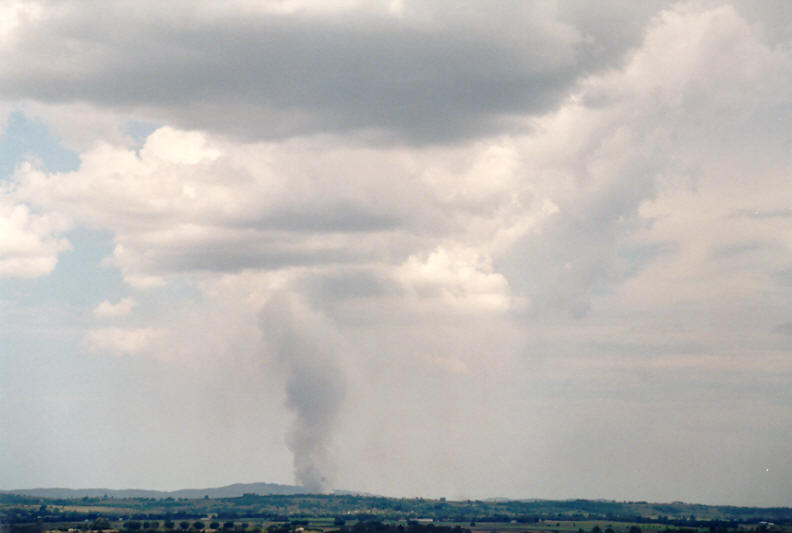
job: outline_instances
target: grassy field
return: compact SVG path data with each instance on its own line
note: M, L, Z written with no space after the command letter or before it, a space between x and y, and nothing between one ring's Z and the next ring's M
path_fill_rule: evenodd
M349 526L376 521L409 529L411 524L441 528L459 528L475 533L589 533L597 527L603 533L628 533L635 526L643 533L677 532L682 533L745 533L758 530L760 521L775 522L772 533L792 533L792 509L696 505L678 502L668 503L624 502L582 500L564 501L452 501L417 498L410 499L343 495L247 495L230 498L154 498L86 497L70 499L50 499L41 497L0 494L0 533L39 533L44 530L88 529L97 518L108 519L112 528L129 530L133 533L149 533L169 531L165 526L166 521L172 521L174 531L181 533L180 522L189 521L189 528L183 533L215 533L209 527L214 521L232 526L219 528L216 533L266 533L271 526L278 526L278 533L290 533L300 525L307 531L325 532L338 529L340 523ZM13 524L30 524L29 530L10 531ZM202 528L193 527L196 520L201 520ZM397 533L403 530L392 529L390 533Z
M676 532L695 533L710 533L710 528L705 526L693 527L682 527L664 524L641 522L626 522L610 520L577 520L573 521L553 520L541 520L535 523L435 521L432 526L459 527L472 533L581 533L590 533L597 528L603 533L610 529L615 533L630 533L632 527L638 527L642 533ZM157 529L140 527L139 533L150 533L154 531L172 531L182 533L179 523L183 521L193 522L202 521L206 527L199 531L191 527L185 533L251 533L258 531L266 533L267 529L274 526L284 526L283 520L276 522L264 519L249 518L233 521L234 525L233 529L220 528L213 530L208 527L211 522L224 523L230 521L216 518L195 517L174 519L174 530L166 529L164 520L151 520L157 523ZM308 517L291 521L298 525L307 533L311 531L326 532L338 530L339 526L332 517ZM48 523L43 530L61 533L69 529L85 529L87 520L79 522L69 521ZM109 511L107 507L77 506L63 506L63 512L79 511L89 513L100 513ZM755 532L766 531L753 524L736 524L727 531L736 532ZM112 530L105 530L105 533L113 533L113 530L124 532L129 520L110 521ZM792 533L792 525L775 525L767 532L772 533ZM112 507L113 512L128 513L130 508ZM394 525L407 525L407 520L385 521ZM345 524L352 527L357 521L349 520ZM142 525L145 520L139 520Z

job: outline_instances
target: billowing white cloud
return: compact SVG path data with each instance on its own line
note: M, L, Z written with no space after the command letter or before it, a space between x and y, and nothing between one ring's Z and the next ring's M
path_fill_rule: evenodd
M13 202L0 192L0 277L33 278L51 273L57 264L59 252L70 249L71 245L67 239L59 236L68 228L68 222L61 216L50 214L36 214L27 205Z
M119 300L119 302L114 304L108 300L102 301L94 310L94 315L100 318L115 318L129 315L136 304L135 300L127 297Z
M396 278L404 284L406 291L421 300L431 300L436 298L442 302L442 306L451 309L457 307L468 312L495 311L508 311L510 307L510 292L508 284L502 275L495 273L485 257L480 256L475 249L448 249L441 247L429 253L425 258L412 255L395 272Z
M34 22L42 17L43 11L41 3L21 0L5 2L0 8L0 43L7 46L12 39L19 37L19 27Z
M91 350L100 354L123 355L134 355L145 351L157 338L162 336L164 331L153 328L137 328L133 329L117 327L107 327L93 330L87 333L85 340Z

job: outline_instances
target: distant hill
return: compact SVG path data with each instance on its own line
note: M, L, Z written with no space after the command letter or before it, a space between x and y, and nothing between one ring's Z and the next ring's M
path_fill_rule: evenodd
M259 482L261 483L240 483L219 487L199 489L185 489L170 491L162 491L138 489L117 489L95 488L81 489L59 488L40 488L7 490L0 493L15 494L34 497L58 499L73 499L86 497L95 498L100 498L106 495L111 498L153 498L157 499L172 498L186 498L193 499L206 497L213 498L226 498L237 497L247 494L270 495L285 495L304 494L309 492L303 487L299 486ZM332 494L341 495L366 495L358 492L338 490Z

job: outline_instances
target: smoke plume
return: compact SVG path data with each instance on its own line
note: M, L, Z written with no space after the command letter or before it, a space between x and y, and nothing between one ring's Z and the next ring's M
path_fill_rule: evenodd
M345 386L338 359L339 342L337 334L327 325L326 320L291 297L281 294L270 300L260 314L260 325L272 356L276 358L286 374L286 405L294 413L294 419L286 440L293 454L295 479L307 492L318 493L329 491L332 487L334 467L329 447L338 413L344 396Z

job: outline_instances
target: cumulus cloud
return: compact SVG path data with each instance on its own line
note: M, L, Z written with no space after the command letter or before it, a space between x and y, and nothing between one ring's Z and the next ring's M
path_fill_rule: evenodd
M539 134L526 140L526 171L537 178L539 192L548 195L556 208L542 225L530 229L495 257L495 267L506 273L510 283L528 293L535 304L566 309L581 317L590 307L591 293L622 282L635 272L622 254L641 235L648 236L655 213L646 207L657 197L658 186L674 175L679 185L687 174L689 194L706 180L722 190L727 184L708 167L713 151L732 143L735 128L774 107L788 105L785 93L773 80L789 80L791 63L787 52L764 45L755 32L731 6L702 11L683 7L662 12L648 30L642 46L632 54L622 70L587 78L582 85L559 110L539 120ZM669 238L655 233L655 244ZM768 79L770 86L759 83ZM749 63L752 68L738 68Z
M688 6L665 11L652 22L640 47L629 55L622 69L588 76L557 110L531 121L534 132L485 138L458 146L419 149L346 146L346 137L299 138L285 143L232 143L211 134L162 127L149 136L139 152L105 143L83 154L79 171L53 175L31 168L19 174L17 197L42 209L63 212L85 224L113 231L116 244L110 263L121 269L128 283L141 288L162 284L168 275L183 273L239 272L248 269L283 270L294 268L371 268L417 294L444 293L447 303L476 293L480 304L503 310L518 301L534 310L561 309L581 317L590 309L592 293L625 282L644 262L630 250L647 249L678 238L647 232L659 204L650 204L669 176L686 176L690 183L705 181L702 171L718 142L729 143L735 128L785 101L782 88L790 67L787 53L767 45L734 8L724 7L701 11ZM737 69L729 64L751 64L751 69Z
M161 283L162 274L195 271L236 271L248 268L281 268L286 266L364 261L382 254L376 241L363 238L366 234L386 233L397 229L408 206L401 204L406 199L390 193L403 187L398 183L387 184L386 175L365 173L349 178L351 188L337 186L352 169L339 166L346 149L330 145L328 154L311 161L299 159L325 146L299 145L295 147L255 146L234 147L216 140L212 145L204 134L161 128L149 137L139 154L122 147L101 145L83 155L79 171L53 175L31 168L19 173L16 197L44 208L50 208L84 224L114 231L116 245L111 262L120 268L129 282L139 286ZM350 158L353 165L364 166L378 154L371 150L360 150ZM397 157L382 163L391 177L402 165Z
M118 303L114 304L108 300L102 301L94 310L94 316L101 318L113 318L122 317L130 314L136 303L134 299L126 297L121 299Z
M9 41L18 35L19 26L35 21L42 16L42 6L38 3L23 1L11 1L3 4L0 8L0 43L7 45Z
M72 247L66 238L59 237L68 227L68 221L58 214L36 214L27 205L14 203L0 191L0 277L33 278L51 273L56 266L59 253Z
M422 300L438 299L443 307L464 309L469 312L496 311L507 311L510 307L510 289L504 277L493 271L487 257L479 254L476 250L463 248L451 249L441 247L429 253L424 259L413 254L395 271L395 278L401 281L407 291Z
M163 335L164 331L154 328L137 328L133 329L116 327L109 327L92 330L85 337L85 341L92 351L103 354L122 355L138 354L146 350L154 340Z
M348 148L338 139L301 140L279 145L270 144L234 145L204 134L163 127L152 133L138 153L122 146L101 145L83 154L80 169L66 173L49 173L31 167L18 173L15 197L44 209L56 211L91 227L108 230L114 234L115 248L107 262L120 268L127 282L136 287L157 286L170 274L205 272L236 272L247 269L281 270L290 268L347 265L351 268L375 265L394 269L413 255L433 252L443 236L451 235L480 244L488 243L501 218L530 219L532 213L520 212L521 204L503 207L525 188L515 175L516 154L496 138L468 146L413 152L403 149ZM474 177L487 168L493 172L490 184L478 184ZM464 179L455 180L455 168L462 153L468 161L463 164ZM475 261L487 269L487 252L472 252Z
M162 127L149 136L139 152L117 145L101 144L83 154L80 170L54 175L30 167L19 174L15 197L38 208L62 213L87 225L113 231L115 247L110 263L118 267L133 287L161 285L169 275L291 269L369 269L373 276L420 296L439 295L462 306L474 303L502 311L519 300L535 311L558 308L582 317L590 308L593 293L621 284L654 257L644 252L681 238L652 227L670 196L655 201L671 178L689 183L689 191L706 185L717 168L710 163L713 150L734 142L734 130L786 103L783 88L791 69L787 52L764 43L756 30L731 6L702 10L689 5L664 11L653 20L639 47L628 56L620 69L590 75L555 110L531 121L533 132L477 139L459 146L420 149L347 146L347 137L304 137L283 143L232 143L212 134ZM744 212L731 202L731 212Z

